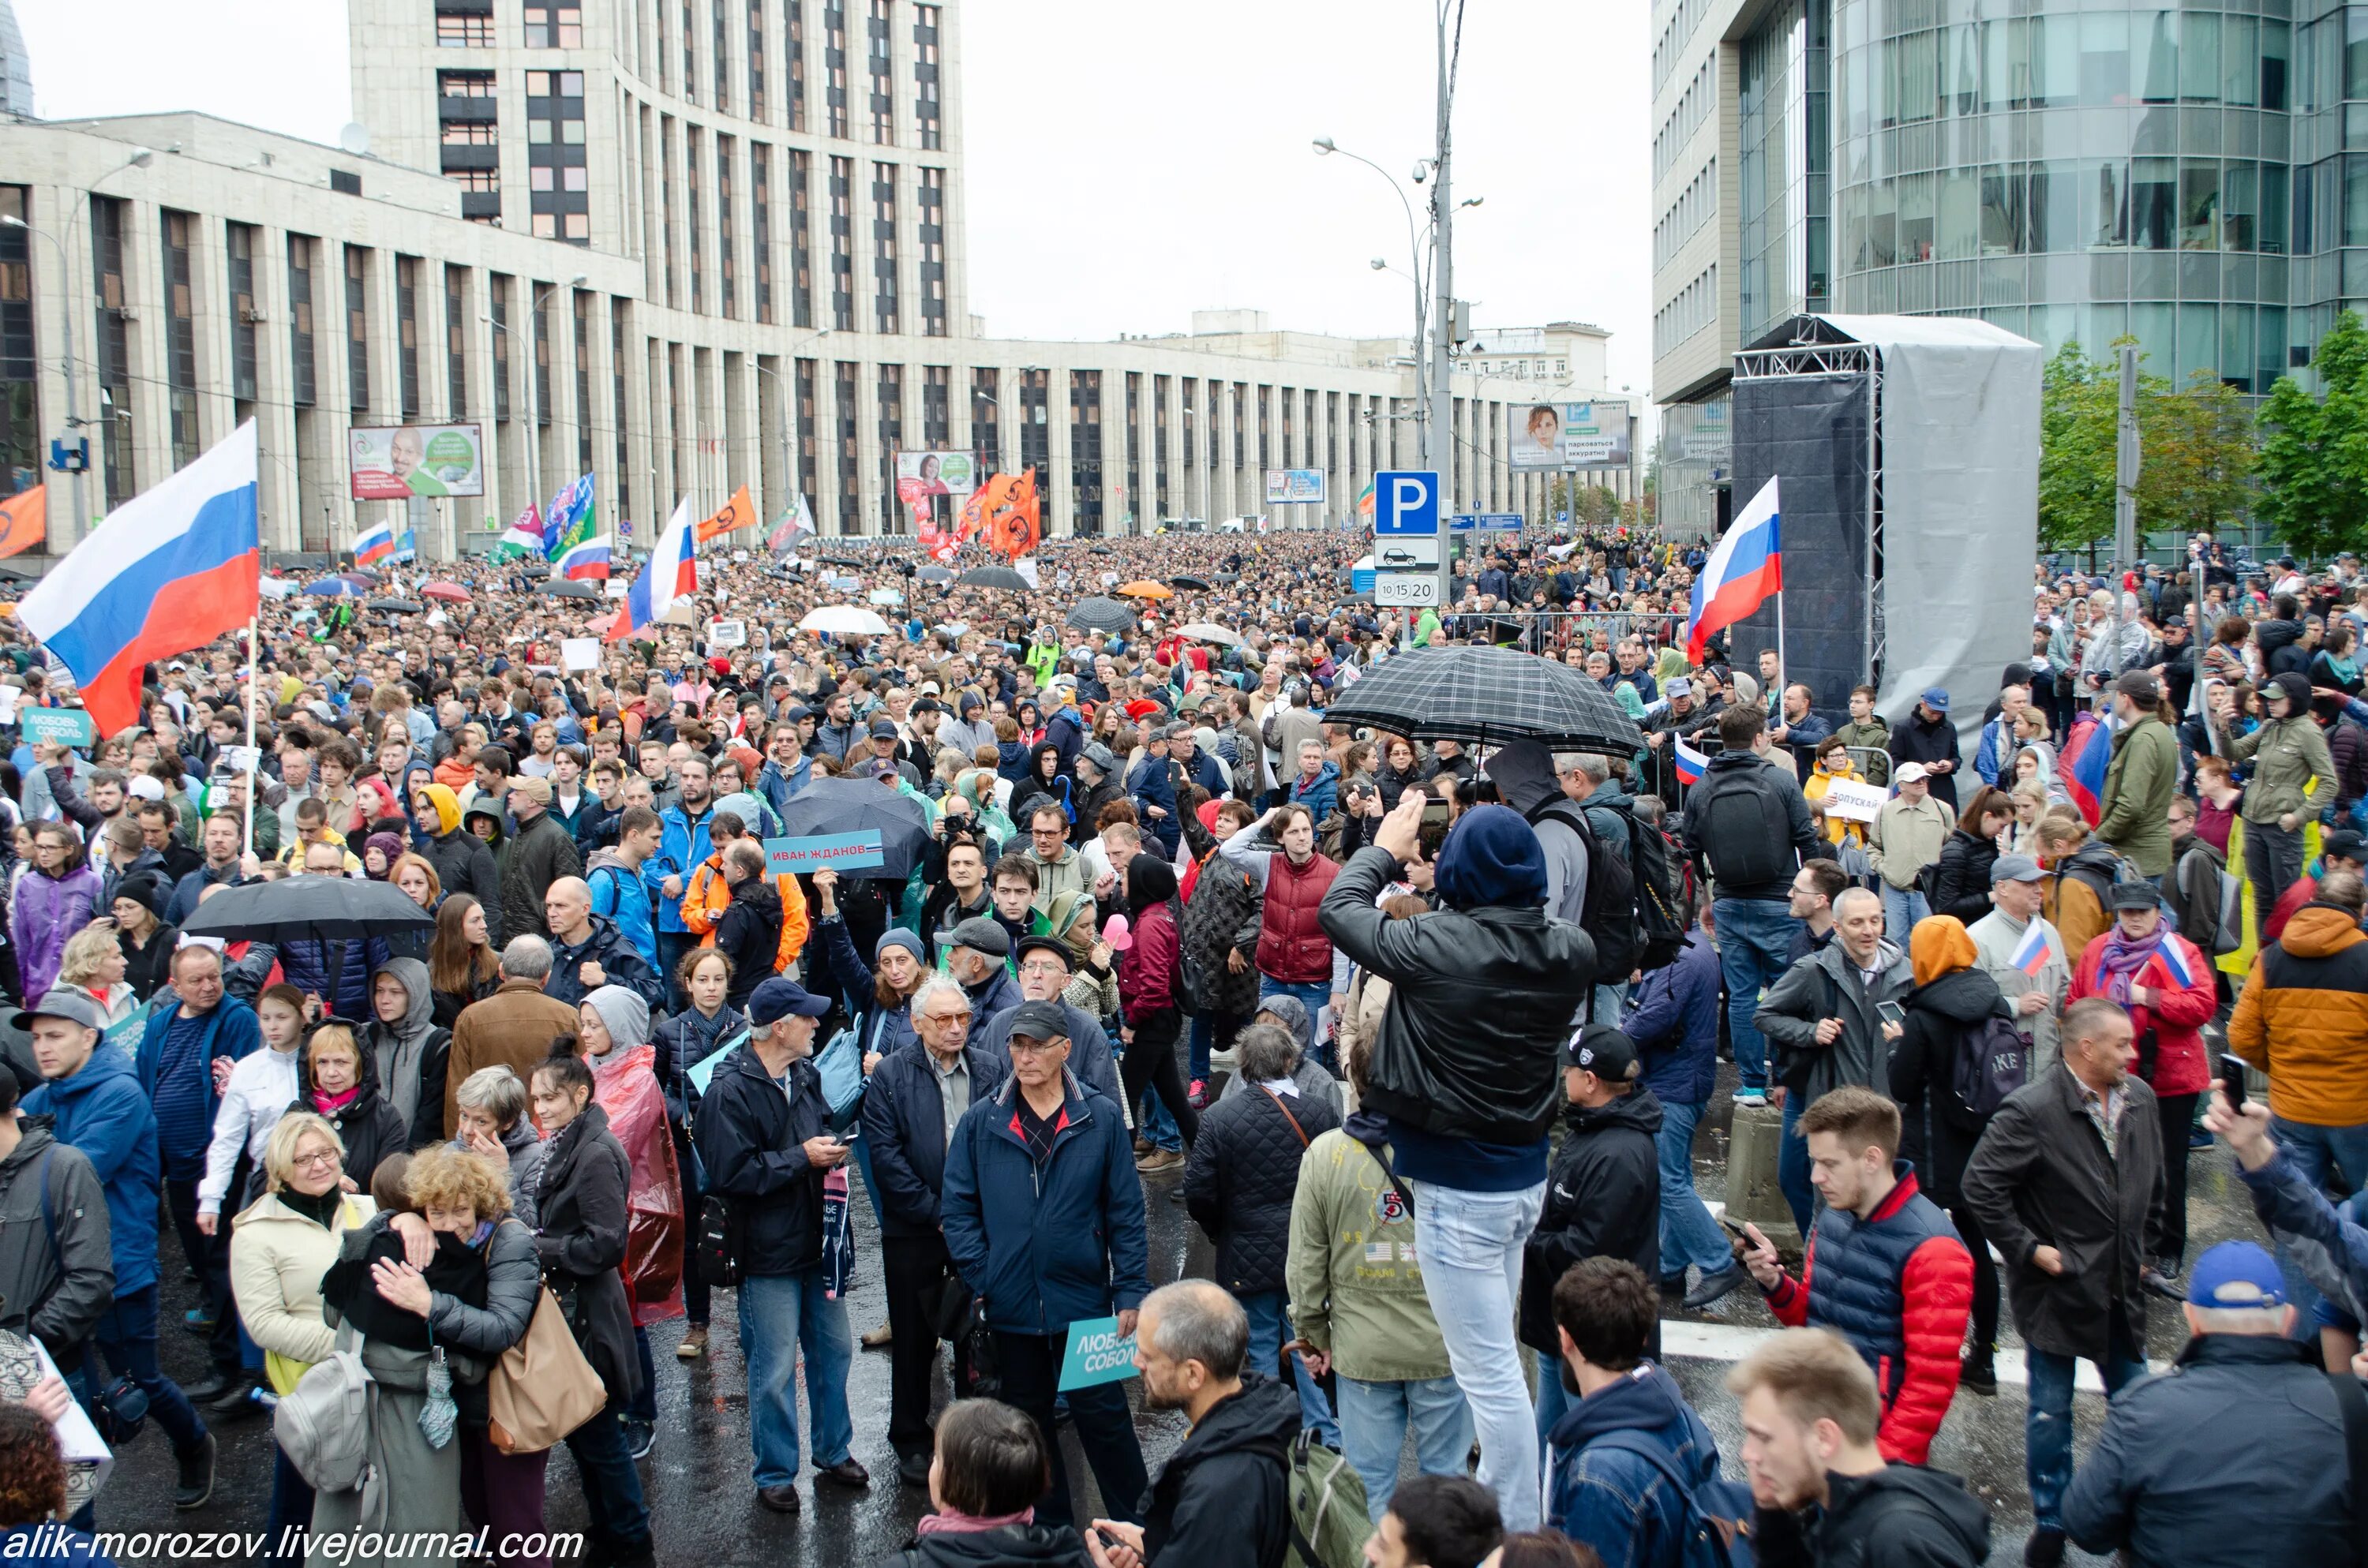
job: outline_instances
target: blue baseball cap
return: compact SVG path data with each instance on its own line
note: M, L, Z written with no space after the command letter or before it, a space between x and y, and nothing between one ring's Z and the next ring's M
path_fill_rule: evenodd
M1920 695L1920 701L1936 712L1947 713L1950 707L1950 698L1947 689L1936 687L1924 690Z
M758 1027L768 1027L791 1015L819 1017L830 1009L829 998L810 993L796 982L777 975L764 981L754 989L747 1009L751 1023Z
M2188 1304L2203 1309L2275 1308L2287 1304L2285 1279L2271 1254L2252 1241L2236 1240L2220 1244L2207 1250L2195 1263L2189 1280Z

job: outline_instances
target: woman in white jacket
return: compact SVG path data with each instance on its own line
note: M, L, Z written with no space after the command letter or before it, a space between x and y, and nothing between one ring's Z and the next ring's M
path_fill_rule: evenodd
M215 1235L225 1203L234 1214L265 1187L266 1150L277 1126L300 1093L299 1053L303 1033L303 997L294 987L284 983L266 989L256 1000L265 1050L251 1052L234 1064L218 1106L204 1175L199 1184L198 1226L204 1234ZM253 1174L236 1195L230 1192L243 1153Z
M323 1317L321 1281L338 1257L344 1233L366 1222L376 1210L368 1195L341 1192L343 1146L326 1119L312 1112L290 1112L274 1125L263 1153L268 1190L233 1220L230 1266L234 1301L248 1335L266 1352L266 1373L275 1393L290 1392L305 1369L329 1354L336 1337ZM273 1484L267 1528L268 1554L277 1557L282 1541L300 1542L313 1517L313 1492L275 1444Z

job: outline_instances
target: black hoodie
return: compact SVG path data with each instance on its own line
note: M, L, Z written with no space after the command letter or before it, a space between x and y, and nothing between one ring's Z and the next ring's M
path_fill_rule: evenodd
M1007 1526L985 1531L938 1534L915 1538L903 1551L882 1564L880 1568L1091 1568L1091 1561L1081 1538L1074 1528L1030 1524Z
M1757 1517L1757 1559L1760 1568L1975 1568L1988 1556L1990 1527L1986 1506L1952 1474L1907 1463L1893 1463L1869 1476L1850 1477L1829 1473L1827 1504L1796 1514L1761 1507Z
M1656 1137L1665 1117L1661 1101L1642 1085L1598 1108L1569 1107L1567 1134L1551 1166L1540 1221L1525 1246L1519 1327L1522 1342L1546 1354L1559 1353L1551 1300L1554 1286L1572 1265L1586 1257L1601 1256L1630 1261L1652 1279L1658 1277L1659 1180ZM1658 1358L1657 1330L1648 1356Z
M1288 1451L1302 1429L1296 1392L1253 1373L1245 1373L1240 1392L1217 1403L1193 1427L1151 1483L1144 1511L1144 1559L1148 1563L1176 1562L1205 1568L1280 1568L1292 1545L1286 1467Z

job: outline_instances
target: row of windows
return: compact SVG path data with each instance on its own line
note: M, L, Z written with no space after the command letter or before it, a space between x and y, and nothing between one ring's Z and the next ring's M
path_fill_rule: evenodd
M1685 56L1685 49L1695 28L1710 9L1710 0L1679 0L1668 20L1663 27L1655 43L1652 58L1652 94L1656 97Z
M530 5L523 8L525 47L571 49L583 47L581 6L568 5Z
M1935 260L2120 248L2286 253L2290 236L2308 250L2308 229L2314 204L2307 172L2292 185L2303 212L2290 231L2286 166L2242 160L2139 158L2013 164L1906 176L1845 189L1840 196L1845 256L1854 269ZM2339 160L2329 160L2324 176L2331 196ZM2368 186L2364 186L2360 222L2368 234Z
M1717 211L1717 162L1714 157L1687 185L1654 229L1654 267L1656 270L1665 265Z
M1668 172L1692 135L1706 121L1715 107L1717 97L1716 54L1707 57L1653 138L1653 177L1656 181Z
M1717 268L1715 263L1679 291L1675 297L1656 311L1654 319L1654 355L1658 359L1712 323L1716 316Z

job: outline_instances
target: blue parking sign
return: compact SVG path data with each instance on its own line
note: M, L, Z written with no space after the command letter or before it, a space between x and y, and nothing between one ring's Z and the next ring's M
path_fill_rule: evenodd
M1441 509L1439 473L1427 471L1385 471L1375 474L1375 535L1435 535L1439 533Z

